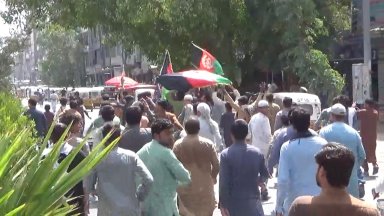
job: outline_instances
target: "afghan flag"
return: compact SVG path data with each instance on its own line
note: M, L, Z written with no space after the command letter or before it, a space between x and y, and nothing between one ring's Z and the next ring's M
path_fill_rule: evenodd
M166 50L164 58L162 67L160 71L160 76L163 75L167 74L171 74L173 73L173 69L171 59L170 54L168 50ZM170 91L164 88L159 84L158 85L157 84L158 88L157 90L158 92L157 94L159 98L166 99L166 96L168 93Z
M220 75L224 75L224 73L221 65L215 57L205 50L201 48L193 43L191 44L194 46L193 57L192 61L195 66L198 66L198 69L207 71Z

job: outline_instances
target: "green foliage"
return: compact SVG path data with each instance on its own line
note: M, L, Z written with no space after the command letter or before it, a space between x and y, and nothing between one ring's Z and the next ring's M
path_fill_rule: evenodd
M26 10L36 13L35 17L63 25L68 28L85 27L93 28L100 27L106 35L105 41L112 42L122 42L127 51L131 51L135 45L139 46L150 59L159 62L166 48L171 52L175 70L184 69L192 66L190 62L191 50L191 41L207 49L217 57L229 77L234 78L240 69L243 76L259 72L273 71L278 72L283 71L298 75L302 84L307 85L308 79L303 74L309 65L317 69L330 68L327 60L317 62L320 66L312 65L312 58L308 57L320 52L329 54L330 43L340 38L340 32L349 27L349 0L277 0L273 1L259 0L131 0L73 0L61 1L33 0L6 0L7 4L10 8L10 16L17 14L15 9ZM339 82L329 82L334 76L323 79L324 85L329 89L340 89ZM341 77L337 73L324 71L316 71L316 75L326 76L333 74L338 81Z
M36 215L66 215L73 207L66 204L64 194L88 174L90 170L96 166L109 152L116 144L118 140L104 148L104 141L101 142L78 166L68 173L66 171L69 165L80 150L84 142L77 147L56 167L55 167L61 148L63 145L66 134L56 143L51 151L43 157L43 152L47 143L47 139L40 143L32 138L32 129L31 125L25 117L23 117L20 102L8 95L4 94L0 94L0 101L2 105L0 116L1 131L0 142L0 215L19 215L23 216Z
M77 75L81 75L84 68L82 49L81 45L79 41L79 36L77 32L73 30L67 30L57 25L51 25L41 31L38 40L38 42L41 48L41 52L45 54L45 58L41 61L42 69L42 80L47 84L58 86L74 86L77 78L77 84L79 84L80 80Z

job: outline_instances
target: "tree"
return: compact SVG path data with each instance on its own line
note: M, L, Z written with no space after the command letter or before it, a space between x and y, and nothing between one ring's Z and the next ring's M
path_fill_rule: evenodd
M234 78L241 72L243 78L251 77L260 72L270 71L291 73L299 77L301 84L308 85L311 90L317 93L323 89L331 89L338 93L343 86L343 78L329 66L328 59L331 55L329 51L330 43L340 38L340 32L348 28L350 0L278 0L274 1L256 0L173 0L132 0L128 1L108 0L73 0L63 1L31 0L7 0L11 10L10 15L15 15L15 8L20 8L35 12L35 17L61 24L66 27L101 27L111 41L122 41L126 49L130 50L134 45L138 45L151 60L159 60L166 48L171 52L176 70L187 67L193 67L190 63L191 47L190 42L193 41L213 53L221 63L228 76Z
M0 91L2 91L9 90L10 84L9 76L11 75L12 71L12 67L14 64L14 57L18 52L22 50L24 41L23 37L19 36L11 36L13 37L8 37L0 38Z
M81 43L80 45L78 34L75 30L67 30L57 25L51 25L41 31L38 38L38 43L41 48L41 55L43 55L43 60L41 61L42 71L42 79L44 83L57 86L74 86L78 76L84 69L83 57Z

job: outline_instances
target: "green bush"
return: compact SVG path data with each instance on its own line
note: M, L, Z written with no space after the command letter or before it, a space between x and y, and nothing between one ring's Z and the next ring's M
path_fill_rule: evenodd
M61 162L58 167L54 168L61 149L64 143L65 134L59 142L55 144L51 152L42 160L42 154L47 142L46 138L40 145L32 136L33 125L23 114L20 101L7 94L0 94L0 167L0 215L4 215L8 216L15 215L29 216L54 215L64 215L74 208L66 204L65 193L85 177L109 152L117 142L117 140L109 146L104 148L103 141L74 169L68 173L66 171L69 165L80 150L84 143L75 148L66 159Z

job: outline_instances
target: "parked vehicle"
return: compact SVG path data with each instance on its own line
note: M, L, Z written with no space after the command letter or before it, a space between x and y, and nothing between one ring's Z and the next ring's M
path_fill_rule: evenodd
M297 106L309 112L311 116L311 125L313 125L317 120L320 116L321 112L321 103L319 97L316 95L307 93L287 92L281 92L277 93L274 93L275 103L277 103L280 107L284 107L282 102L285 97L289 97L292 98L293 106L293 107Z

